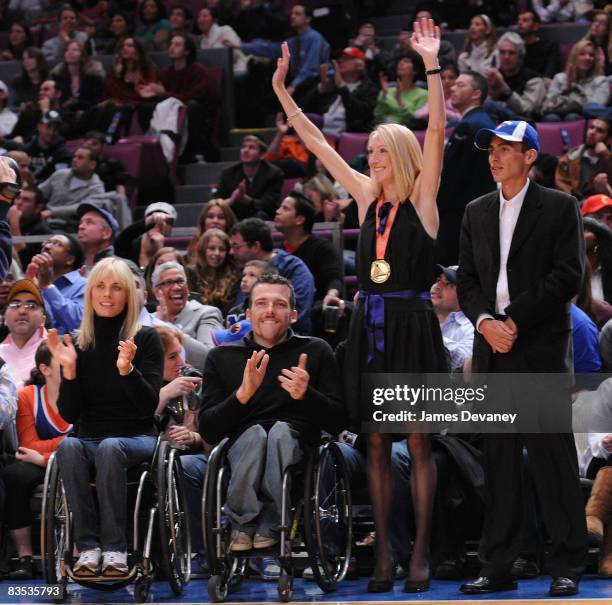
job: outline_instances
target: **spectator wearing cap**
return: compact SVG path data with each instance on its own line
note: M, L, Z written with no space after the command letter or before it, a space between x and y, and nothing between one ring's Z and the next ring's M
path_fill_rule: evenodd
M144 219L133 223L121 231L115 241L114 248L117 256L131 260L144 270L158 250L165 246L165 237L169 236L177 216L176 208L165 202L156 202L148 206L145 210Z
M564 193L542 187L529 180L528 174L541 148L537 131L525 121L506 121L494 129L483 129L476 134L476 145L488 153L492 176L500 188L475 200L467 206L462 225L457 290L460 306L475 327L472 368L475 373L499 374L532 373L568 374L571 328L570 302L578 292L584 270L585 247L579 210L575 198ZM517 588L517 581L511 573L513 562L521 551L523 532L519 531L524 517L525 491L533 488L525 483L522 471L523 451L527 450L534 486L547 486L534 492L551 542L549 564L552 577L549 594L554 597L577 595L588 549L583 500L578 479L574 438L571 432L571 403L569 392L551 393L547 390L529 399L531 417L540 421L521 425L518 433L483 435L486 500L484 527L480 548L482 567L478 578L460 586L465 594L484 594ZM489 389L488 396L508 410L533 395L532 388L517 380L509 391L501 388ZM551 411L555 416L557 432L541 431L545 427L550 430Z
M217 307L206 305L194 300L189 300L189 291L185 268L178 263L173 261L163 263L155 268L152 277L152 289L158 304L156 312L157 318L180 327L183 332L202 343L208 351L214 346L212 335L213 331L223 327L221 311Z
M80 205L77 210L79 220L77 236L85 252L85 265L88 271L98 262L105 258L115 256L113 241L119 229L118 223L110 212L93 204L87 202Z
M43 235L51 234L51 230L47 222L42 215L45 205L42 193L35 185L26 181L14 203L9 209L7 216L12 236ZM41 251L41 243L13 243L13 251L18 254L19 260L22 267L27 267L33 256Z
M104 194L104 186L100 178L95 172L98 160L97 152L85 147L79 147L74 153L70 168L58 170L40 185L49 214L49 223L54 230L73 231L76 224L77 212L79 205L97 195Z
M606 225L612 232L612 198L606 195L600 194L591 196L585 200L581 208L582 217L589 217L598 220Z
M37 286L29 279L22 279L15 282L9 292L7 306L3 321L8 329L9 334L0 345L0 356L7 364L15 381L17 389L22 388L25 381L29 378L31 369L35 366L35 353L40 342L46 338L45 322L44 301L41 293Z
M487 80L490 98L501 108L501 115L508 119L514 116L529 118L540 113L542 105L546 95L546 88L544 80L539 74L524 65L526 50L524 40L515 32L505 32L498 41L497 50L499 61L499 69L493 66L486 68L483 72Z
M41 182L48 178L58 170L70 166L72 155L65 144L65 140L58 133L59 127L62 122L60 115L56 110L50 110L40 116L36 129L36 133L30 142L24 146L23 150L30 156L32 171L37 182Z
M26 276L36 284L42 293L53 326L61 334L77 329L80 325L82 319L86 279L81 275L79 270L84 263L84 250L75 236L66 234L54 234L44 243L41 253L34 256L26 270Z
M87 132L83 142L83 146L97 152L99 159L96 168L96 173L102 181L107 192L111 191L115 191L120 194L126 195L126 184L129 178L125 172L123 166L119 160L106 154L106 136L103 132L93 130Z
M279 204L280 193L284 178L282 170L263 159L267 150L267 145L260 139L253 135L248 135L243 138L240 150L240 162L226 168L221 174L214 197L226 199L239 220L253 216L267 220L273 220L275 212Z
M322 63L320 81L317 87L313 87L312 91L305 103L310 110L323 116L323 125L322 130L325 134L338 137L345 132L368 132L373 128L374 112L378 90L377 86L365 75L366 57L363 51L355 46L351 46L344 49L337 61L333 61L334 75L330 78L327 65Z
M420 58L414 53L408 53L401 57L395 68L395 85L391 87L387 74L381 72L380 79L381 88L374 111L374 116L376 124L385 123L394 123L411 126L416 111L425 105L427 101L427 91L416 86L417 74L420 64Z
M42 51L46 60L51 63L57 63L62 61L68 43L75 40L82 45L87 44L87 35L83 32L77 31L77 13L71 6L65 6L58 15L59 31L56 36L45 41L42 47Z
M0 80L0 137L6 137L11 133L18 120L17 115L6 107L7 104L9 93L8 87L4 81Z
M18 195L22 185L22 181L19 168L17 163L14 159L7 157L0 157L0 280L4 280L5 276L9 273L12 261L12 251L11 247L12 241L11 233L9 224L7 220L7 215L10 205Z
M456 289L458 266L445 267L437 264L436 268L439 273L430 291L432 305L439 321L445 347L448 352L451 372L462 372L467 361L471 359L474 336L474 329L470 321L460 309Z
M612 140L611 124L608 120L596 118L588 121L583 144L568 150L560 159L555 174L555 184L558 189L574 195L579 199L598 194L612 195L610 184L612 180L612 156L609 145Z

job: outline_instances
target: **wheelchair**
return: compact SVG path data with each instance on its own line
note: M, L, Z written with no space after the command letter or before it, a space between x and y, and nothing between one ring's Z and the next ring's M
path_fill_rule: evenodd
M345 462L337 445L332 440L309 450L301 463L287 468L282 478L282 506L280 531L280 545L269 549L259 549L236 553L230 551L231 531L229 520L223 511L230 475L227 453L230 440L226 438L214 448L209 457L203 488L202 515L203 538L211 573L208 583L208 596L212 602L223 602L230 591L246 577L249 559L273 555L279 559L281 570L277 590L280 602L290 602L293 596L294 554L306 552L316 582L325 593L332 592L346 576L351 556L352 534L352 507L349 477Z
M179 452L159 436L151 465L144 464L128 471L128 494L136 488L133 519L131 550L128 555L128 573L118 579L101 576L85 578L74 574L72 567L75 559L72 532L72 517L59 471L59 466L53 453L48 463L43 488L43 501L41 519L41 554L44 577L47 583L59 585L63 588L61 596L52 599L57 603L63 603L67 595L67 583L71 580L85 587L106 591L118 590L134 582L134 602L146 602L151 584L158 572L158 561L174 595L180 596L190 577L191 554L189 524ZM159 553L152 553L154 537L158 537Z

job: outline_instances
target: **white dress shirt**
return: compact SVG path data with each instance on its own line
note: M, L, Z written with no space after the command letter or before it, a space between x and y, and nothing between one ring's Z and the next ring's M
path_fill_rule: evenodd
M441 330L444 345L448 351L450 356L451 372L461 371L466 360L472 356L474 333L474 329L472 324L461 310L456 312L451 312L441 326Z
M499 191L500 204L499 217L500 265L496 288L496 296L495 311L499 314L504 314L505 308L511 303L510 298L507 271L507 263L513 236L517 221L530 183L528 178L524 186L513 198L506 200L500 186ZM477 324L477 330L479 330L480 323L487 318L493 318L488 314L482 314L478 317Z

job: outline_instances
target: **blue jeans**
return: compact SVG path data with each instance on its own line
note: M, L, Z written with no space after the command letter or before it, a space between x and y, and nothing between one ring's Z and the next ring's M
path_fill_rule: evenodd
M204 552L201 509L202 505L202 499L203 481L207 466L208 459L207 455L201 453L199 454L185 454L180 457L185 480L184 485L190 523L191 545L192 552L200 554Z
M156 444L156 437L142 435L129 437L113 437L102 439L68 437L60 445L57 451L57 458L60 472L73 518L74 534L74 541L79 551L100 547L105 551L114 551L125 552L127 548L126 532L127 522L127 469L152 459ZM91 487L92 471L95 471L95 478L97 497L100 516L98 517Z

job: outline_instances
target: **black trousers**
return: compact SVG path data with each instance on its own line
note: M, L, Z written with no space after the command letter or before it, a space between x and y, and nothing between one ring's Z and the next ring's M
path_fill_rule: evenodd
M526 507L525 502L528 488L534 490L543 529L550 542L548 557L548 567L552 577L567 577L577 580L582 574L588 549L584 506L580 488L576 448L572 433L519 433L515 434L487 434L483 436L486 497L485 519L479 553L483 565L481 574L494 578L509 576L513 562L523 549ZM521 365L520 359L513 365L512 354L504 355L495 354L493 371L510 372ZM527 463L533 482L525 482L524 448L527 453Z
M44 482L45 468L26 462L16 461L2 469L2 476L6 490L5 521L10 530L31 526L32 518L30 507L30 499L36 487Z

